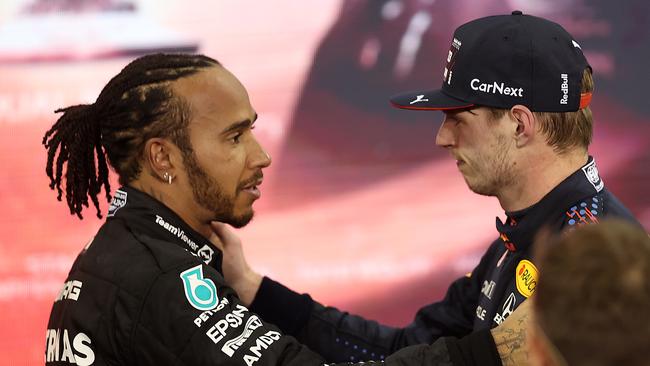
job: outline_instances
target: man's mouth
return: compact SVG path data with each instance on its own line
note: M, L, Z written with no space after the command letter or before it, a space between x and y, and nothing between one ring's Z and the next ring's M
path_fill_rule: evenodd
M251 178L251 179L244 183L240 190L249 194L255 198L256 199L260 198L261 194L261 192L258 187L262 184L263 180L263 175L259 174Z
M453 154L452 155L452 156L455 160L456 161L456 165L459 166L466 164L464 160L461 158Z

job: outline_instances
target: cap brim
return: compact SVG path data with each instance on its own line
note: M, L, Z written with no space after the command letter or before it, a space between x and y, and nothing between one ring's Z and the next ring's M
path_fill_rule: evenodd
M397 108L411 110L451 110L469 108L475 106L474 104L451 97L446 94L441 90L431 90L429 91L423 91L406 93L395 96L390 99L392 105Z

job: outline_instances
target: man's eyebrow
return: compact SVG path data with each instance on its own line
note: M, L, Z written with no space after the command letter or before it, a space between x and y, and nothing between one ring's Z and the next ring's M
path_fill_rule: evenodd
M226 128L221 132L221 135L225 135L232 132L247 128L250 128L254 123L257 120L258 116L256 113L252 120L248 119L242 121L236 122L232 124Z

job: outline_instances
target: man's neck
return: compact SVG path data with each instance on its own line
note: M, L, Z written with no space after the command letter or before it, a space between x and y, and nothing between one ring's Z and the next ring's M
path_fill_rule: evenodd
M502 190L497 196L502 207L505 211L509 212L521 210L534 205L569 176L582 167L587 162L588 156L587 152L583 150L575 150L560 154L553 152L548 152L545 154L539 154L525 161L517 162L523 167L520 171L517 180L513 185Z
M163 184L157 184L146 178L135 180L130 183L131 186L147 194L162 203L179 216L187 225L206 238L210 238L212 231L209 222L201 222L196 216L191 214L197 212L201 209L197 207L192 207L188 204L189 200L184 200L180 196L178 192L170 192L171 187Z

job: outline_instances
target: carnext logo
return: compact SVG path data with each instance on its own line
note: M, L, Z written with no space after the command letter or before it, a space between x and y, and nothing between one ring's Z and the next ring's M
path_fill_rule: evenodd
M477 90L482 92L505 95L516 97L523 97L523 88L506 87L504 83L500 83L494 82L490 84L483 83L477 78L473 78L470 83L470 87L474 90Z

